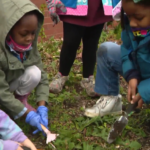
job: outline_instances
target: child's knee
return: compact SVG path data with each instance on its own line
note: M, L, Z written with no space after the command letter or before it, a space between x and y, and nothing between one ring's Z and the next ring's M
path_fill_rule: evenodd
M26 74L28 78L28 82L32 83L33 84L38 84L40 82L41 78L41 71L38 67L34 65L35 66L31 66L29 67L25 70L25 74Z
M112 42L105 42L101 44L98 49L97 53L97 57L103 57L101 56L106 55L111 48Z
M119 52L116 50L120 50L119 44L118 46L116 43L112 42L105 42L101 44L97 52L97 57L104 57L104 56L106 57L110 57L114 55L114 53Z

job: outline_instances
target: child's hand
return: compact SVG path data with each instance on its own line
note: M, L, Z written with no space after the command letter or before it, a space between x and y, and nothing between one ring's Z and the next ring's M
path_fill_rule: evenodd
M131 79L130 81L129 79L128 89L128 93L127 98L130 103L131 103L131 102L135 97L137 92L138 80L136 79Z
M30 124L31 126L35 127L40 131L42 132L43 131L41 127L41 116L35 112L33 111L32 111L28 113L26 117L26 123Z
M48 130L48 108L44 106L40 106L37 108L37 112L41 117L41 122Z
M65 13L67 11L66 8L63 3L59 0L46 0L48 8L51 18L54 23L54 25L58 23L60 20L58 15L56 11L58 9L63 13Z
M137 102L138 100L138 104L137 108L142 108L144 102L143 101L139 93L138 93L131 102L131 104L133 104Z
M48 108L44 106L40 106L37 108L37 112L41 117L41 121L40 119L41 123L42 124L48 129ZM38 128L35 132L34 130L34 134L37 134L35 133L39 132Z
M27 139L21 143L19 143L23 146L30 148L32 150L37 150L33 143L28 139ZM23 150L21 149L20 149L18 150Z

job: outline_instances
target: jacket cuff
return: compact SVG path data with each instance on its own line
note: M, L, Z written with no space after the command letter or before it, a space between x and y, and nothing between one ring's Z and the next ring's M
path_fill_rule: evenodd
M128 83L129 81L130 80L134 78L140 80L141 79L140 72L135 69L128 71L124 76L125 79Z
M25 106L22 111L17 115L14 117L15 120L19 118L24 115L27 110L27 108Z
M36 101L37 103L41 101L45 101L47 105L48 103L48 97L46 96L40 96L38 97L37 97Z

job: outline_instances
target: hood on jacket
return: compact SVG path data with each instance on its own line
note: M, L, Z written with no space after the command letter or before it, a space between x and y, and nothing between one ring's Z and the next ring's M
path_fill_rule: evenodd
M38 28L35 39L35 40L32 42L37 43L37 38L42 25L44 20L44 18L42 14L38 8L29 0L0 0L0 21L1 19L0 26L0 47L2 50L6 49L5 45L5 41L8 34L11 29L16 23L18 21L27 13L31 11L32 11L36 10L38 13Z

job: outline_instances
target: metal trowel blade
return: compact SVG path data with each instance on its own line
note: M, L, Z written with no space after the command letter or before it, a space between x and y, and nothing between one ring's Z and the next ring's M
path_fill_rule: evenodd
M119 135L120 135L123 130L128 123L128 119L127 116L122 116L118 118L113 125L109 133L107 140L108 143L111 143L115 141L118 136Z

